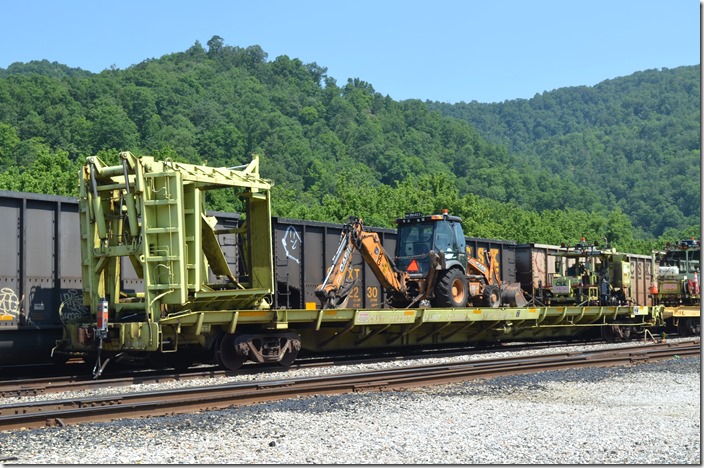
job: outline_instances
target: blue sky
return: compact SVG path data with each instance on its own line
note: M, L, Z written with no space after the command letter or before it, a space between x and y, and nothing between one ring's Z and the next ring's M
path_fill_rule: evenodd
M536 94L567 86L594 85L601 81L648 69L698 64L700 60L700 2L693 0L441 0L355 0L342 2L329 0L232 0L168 1L2 0L3 20L0 29L0 69L13 63L45 59L96 72L115 66L123 69L147 59L186 50L198 40L205 46L210 37L218 34L228 46L260 45L272 60L281 54L323 66L340 86L350 78L359 78L371 84L376 91L398 100L414 98L420 100L499 102L507 99L530 98Z

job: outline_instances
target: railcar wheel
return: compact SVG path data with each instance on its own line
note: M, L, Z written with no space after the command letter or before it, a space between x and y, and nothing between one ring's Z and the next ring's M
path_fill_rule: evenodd
M620 337L622 341L627 341L631 339L631 334L634 329L634 327L630 326L622 326L624 327L619 327L620 331Z
M604 340L608 342L624 341L628 341L630 339L632 328L631 326L622 326L618 324L611 324L601 327L601 335Z
M501 296L500 289L497 287L492 285L488 285L484 288L482 301L484 305L493 308L497 308L501 306Z
M700 319L696 318L680 318L678 322L677 331L680 336L693 336L701 334Z
M441 273L436 285L435 292L434 305L438 307L451 307L458 308L466 306L468 298L468 285L463 273L459 268L453 268Z
M298 351L296 350L290 349L292 350L287 351L282 358L278 363L280 365L287 368L290 367L297 357Z
M228 370L235 371L241 368L248 358L248 354L239 354L235 344L236 335L227 333L221 336L217 341L215 345L215 357L218 364Z

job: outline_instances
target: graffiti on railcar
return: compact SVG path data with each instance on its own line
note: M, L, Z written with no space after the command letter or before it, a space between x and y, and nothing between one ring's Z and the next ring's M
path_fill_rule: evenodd
M62 314L61 314L64 321L77 321L90 315L87 308L83 304L82 292L73 288L61 293L60 298L63 305Z
M294 227L290 226L286 230L281 242L283 246L286 257L300 264L300 256L299 245L302 243L301 238L297 230Z
M20 309L20 302L17 295L14 290L8 287L0 288L0 321L14 321L18 320Z

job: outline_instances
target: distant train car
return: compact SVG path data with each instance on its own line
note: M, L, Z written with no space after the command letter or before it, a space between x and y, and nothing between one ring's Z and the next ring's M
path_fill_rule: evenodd
M666 306L664 314L666 318L668 332L675 332L681 335L701 335L701 329L700 279L701 269L701 241L693 238L680 241L673 245L668 242L664 250L652 252L652 269L658 275L652 281L650 290L655 304L662 304Z
M68 314L81 313L82 306L79 231L76 199L66 197L0 191L0 237L4 245L0 249L0 366L9 364L47 361L51 349L63 333L59 313L60 305L64 304L63 313Z

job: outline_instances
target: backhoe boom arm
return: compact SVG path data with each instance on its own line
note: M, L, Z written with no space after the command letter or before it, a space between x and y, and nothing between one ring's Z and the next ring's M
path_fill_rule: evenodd
M383 248L378 234L364 229L362 219L352 216L344 226L340 239L340 243L333 258L332 265L322 284L317 287L315 293L323 304L323 308L335 308L344 307L347 297L355 282L349 274L354 249L358 250L366 264L370 266L373 273L387 293L395 293L406 294L406 285L407 273L398 270L393 261Z

